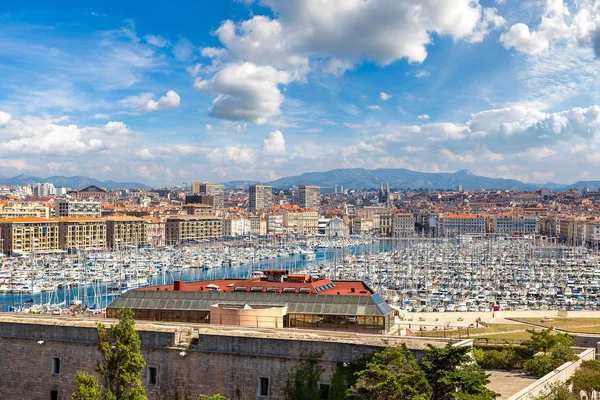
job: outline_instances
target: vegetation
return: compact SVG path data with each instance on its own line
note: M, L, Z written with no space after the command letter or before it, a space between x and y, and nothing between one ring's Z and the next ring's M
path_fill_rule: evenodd
M299 363L291 370L284 388L284 392L287 400L312 400L320 398L319 380L323 369L319 363L322 353L315 353L308 355L302 355Z
M490 375L481 371L479 366L471 359L469 347L456 347L448 344L442 348L437 348L430 345L425 356L419 363L432 389L432 398L438 400L449 400L453 399L468 400L493 400L499 395L487 388Z
M549 388L549 392L536 398L535 400L579 400L570 390L568 384L562 383L564 384L554 384Z
M360 371L356 374L357 379L348 392L351 398L356 398L368 400L426 400L431 398L432 391L423 372L406 346L402 345L401 347L389 347L375 354L364 370Z
M202 395L200 396L200 400L228 400L226 397L219 394L214 395L210 396Z
M552 327L540 331L526 330L531 334L531 338L523 343L523 345L528 347L535 351L546 352L558 346L569 346L572 342L572 337L565 333L553 333L554 328Z
M583 361L581 367L573 376L570 381L573 386L573 390L576 394L583 390L586 394L588 399L592 399L592 391L600 392L600 360L589 360L587 361Z
M483 369L491 369L512 370L523 369L523 364L531 355L527 348L523 346L482 345L478 345L474 350L474 355L477 362Z
M102 383L102 388L99 384L97 377L83 371L78 371L76 378L77 389L72 396L73 400L147 400L141 378L141 372L145 366L145 362L140 352L141 346L139 335L135 329L135 321L131 310L123 309L118 311L119 322L108 329L99 322L97 326L99 342L98 349L101 354L101 358L96 367L96 371Z
M531 339L522 344L529 348L534 356L525 362L523 366L525 371L534 376L544 376L566 362L572 361L576 358L573 351L570 346L573 339L568 334L562 333L552 334L553 328L549 328L538 332L531 332Z

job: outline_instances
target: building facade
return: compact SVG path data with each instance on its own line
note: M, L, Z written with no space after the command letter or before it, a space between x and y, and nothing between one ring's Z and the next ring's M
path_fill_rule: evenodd
M397 213L393 215L392 226L392 237L401 237L412 236L415 232L415 219L413 214L407 213Z
M60 199L62 200L57 200L55 207L55 217L90 217L99 218L101 215L101 202L82 201L64 200Z
M272 187L267 185L254 184L249 186L249 198L248 207L250 211L263 211L269 208L272 204Z
M124 217L110 217L106 219L107 241L108 248L114 250L122 248L135 247L148 244L146 224L143 219L134 217L122 216Z
M107 245L106 236L106 223L103 219L88 217L65 217L58 220L59 229L60 249L68 251L75 250L95 251L105 249Z
M437 218L436 225L437 236L444 237L451 237L463 234L486 234L486 221L484 217L472 214L450 214Z
M210 239L218 239L223 237L223 224L222 219L212 215L181 215L167 218L165 224L165 241L167 245L176 245L190 243Z
M199 194L207 196L212 196L214 200L213 205L217 208L224 208L224 185L215 183L201 183L199 186Z
M32 218L23 218L0 220L0 244L2 249L2 253L9 255L27 254L36 252L43 253L51 253L60 250L59 230L58 221L34 217Z
M298 203L301 208L312 208L319 211L321 199L320 188L319 186L303 185L299 185L298 190L299 203Z

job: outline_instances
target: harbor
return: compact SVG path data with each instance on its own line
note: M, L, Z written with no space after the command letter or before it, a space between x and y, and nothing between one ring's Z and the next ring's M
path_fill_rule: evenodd
M513 310L596 310L600 300L600 270L598 249L564 246L539 236L513 238L494 236L463 236L452 239L413 237L409 238L381 239L371 236L354 236L346 239L315 237L292 239L241 239L194 244L180 247L148 248L131 248L115 252L91 251L57 255L39 254L3 259L0 275L0 311L59 314L84 310L99 313L125 291L151 285L170 284L177 279L186 282L220 279L254 277L269 269L280 269L339 280L362 280L392 305L407 312L480 312Z

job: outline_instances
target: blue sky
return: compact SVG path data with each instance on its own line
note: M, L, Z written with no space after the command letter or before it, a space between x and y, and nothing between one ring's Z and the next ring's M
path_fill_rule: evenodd
M304 172L353 167L378 168L406 168L427 172L469 169L478 174L537 182L570 182L600 178L600 99L598 65L593 42L600 44L600 1L517 0L239 0L211 1L4 2L0 14L0 175L86 175L101 179L130 180L159 185L199 180L225 181L243 179L269 180Z

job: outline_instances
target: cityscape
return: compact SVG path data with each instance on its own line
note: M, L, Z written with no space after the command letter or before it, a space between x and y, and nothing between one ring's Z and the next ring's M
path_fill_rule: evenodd
M138 2L60 0L5 3L0 8L0 351L3 355L0 400L591 400L600 398L600 103L600 0L246 0Z

